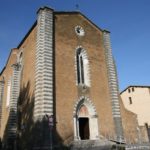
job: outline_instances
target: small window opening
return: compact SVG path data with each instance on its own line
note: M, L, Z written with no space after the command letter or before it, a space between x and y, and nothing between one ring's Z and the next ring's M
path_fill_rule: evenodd
M133 98L129 97L129 104L132 104L133 102L132 103L132 99Z
M135 91L133 86L132 88L132 92L134 92Z
M128 89L128 93L132 92L130 91L132 90Z

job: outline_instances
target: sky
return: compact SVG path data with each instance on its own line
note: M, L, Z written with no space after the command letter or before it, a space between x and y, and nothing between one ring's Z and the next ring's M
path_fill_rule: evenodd
M40 6L48 6L58 11L76 11L76 4L78 4L80 12L82 13L98 26L103 29L108 29L111 33L111 42L113 53L116 63L119 81L119 85L120 91L124 90L127 86L132 85L150 85L150 0L0 0L0 71L5 65L11 49L17 47L19 43L28 31L32 25L35 21L37 16L36 12Z

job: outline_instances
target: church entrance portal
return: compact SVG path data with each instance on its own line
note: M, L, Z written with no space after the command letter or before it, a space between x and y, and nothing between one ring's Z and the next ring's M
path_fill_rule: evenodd
M89 118L79 118L79 133L81 140L85 140L89 139Z
M74 139L77 140L92 140L99 139L98 124L97 114L95 109L93 105L90 100L84 97L79 101L78 101L75 107L74 116Z

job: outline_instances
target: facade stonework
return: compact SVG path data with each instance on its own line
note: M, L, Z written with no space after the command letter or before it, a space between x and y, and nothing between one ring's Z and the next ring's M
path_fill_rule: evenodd
M73 130L73 120L71 119L73 115L73 107L75 107L76 102L83 96L87 97L91 100L95 107L99 118L98 120L99 130L104 134L108 133L108 129L104 124L108 124L110 130L114 136L114 127L113 120L112 116L111 103L109 95L109 91L107 73L105 54L104 48L102 44L102 32L99 33L94 26L93 30L91 26L83 16L74 14L69 16L68 14L64 15L62 14L57 16L56 25L56 50L55 48L56 56L55 62L56 66L56 111L58 116L57 120L59 121L63 120L62 123L58 124L58 132L63 133L63 135L70 138L71 133ZM90 64L90 72L91 88L89 87L84 91L82 91L82 87L77 87L76 84L75 61L75 57L76 49L78 45L82 45L82 47L86 50ZM75 33L74 28L78 25L82 26L85 30L85 37L80 40ZM65 129L68 125L68 119L70 120L69 127L67 131ZM106 117L100 112L106 112L107 109ZM94 40L91 41L90 38L94 34ZM64 108L64 103L67 109L59 109ZM106 123L110 121L110 124ZM68 73L68 69L70 70ZM68 61L68 63L65 62Z
M110 33L99 28L83 15L78 12L57 12L47 7L39 8L37 20L17 48L12 50L8 59L6 66L0 74L0 102L1 106L0 115L1 118L0 133L4 149L12 148L18 148L19 150L30 149L51 149L49 148L60 149L67 148L72 145L72 149L76 148L73 146L86 146L91 142L99 146L105 143L112 145L116 143L124 143L129 131L124 124L127 119L133 130L138 126L135 119L136 115L126 110L120 100L119 94L117 77L115 65L112 54L110 40ZM136 142L136 131L134 131L132 142ZM10 131L13 131L13 138L8 137ZM13 112L9 109L13 106ZM7 85L11 79L11 84ZM9 125L10 119L12 126ZM10 105L7 106L9 100Z

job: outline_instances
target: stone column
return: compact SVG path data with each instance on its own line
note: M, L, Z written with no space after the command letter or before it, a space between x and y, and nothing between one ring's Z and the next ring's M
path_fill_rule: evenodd
M74 140L78 140L77 133L77 121L76 120L77 116L75 114L73 118L74 124Z
M38 10L37 15L38 13L37 24L37 34L36 49L36 53L35 82L35 93L34 114L34 121L35 125L39 125L35 129L37 133L39 133L40 136L34 138L37 138L37 141L41 141L40 142L34 144L34 148L32 149L43 149L46 147L50 149L53 145L53 128L49 126L48 121L50 116L53 115L53 98L53 87L54 89L53 83L54 75L53 77L54 61L53 54L54 56L53 41L53 31L54 23L53 18L54 20L53 14L53 10L47 7L43 7Z
M2 108L3 100L4 86L4 80L0 81L0 129L1 127L2 121L1 123L2 119Z
M15 143L16 138L17 126L17 105L19 96L20 88L20 74L21 70L20 72L21 68L20 66L17 62L17 64L12 65L13 70L13 74L11 82L11 90L10 101L10 105L9 109L10 109L8 121L8 143L9 141L12 145L14 141Z
M38 11L37 28L37 34L36 53L36 63L35 88L35 95L34 120L40 120L46 115L51 116L49 115L53 115L53 10L49 8L45 7L44 8L40 8Z
M108 79L111 99L112 107L112 112L114 120L115 125L116 137L117 135L116 140L119 142L123 142L124 140L123 131L121 115L120 110L119 96L118 81L117 76L116 69L114 61L112 54L112 52L110 40L110 32L106 31L104 31L103 34L103 39L105 50L106 59L107 67Z

